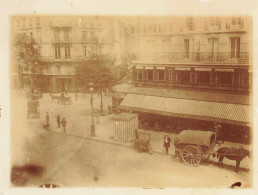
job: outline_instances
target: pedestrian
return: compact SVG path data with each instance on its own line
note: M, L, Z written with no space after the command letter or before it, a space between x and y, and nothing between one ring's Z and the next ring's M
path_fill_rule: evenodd
M171 140L169 136L165 135L163 140L164 144L164 147L166 151L166 154L168 154L168 148L169 150Z
M67 121L65 119L65 117L64 117L61 122L64 132L65 133L66 133L66 129Z
M47 111L46 114L46 126L49 127L49 115Z
M217 141L221 141L220 138L221 138L220 133L221 135L221 125L219 123L215 122L214 125L214 129L213 127L214 131L215 135L216 133L216 139Z
M59 113L56 118L57 123L58 127L59 129L60 127L60 119L61 121Z

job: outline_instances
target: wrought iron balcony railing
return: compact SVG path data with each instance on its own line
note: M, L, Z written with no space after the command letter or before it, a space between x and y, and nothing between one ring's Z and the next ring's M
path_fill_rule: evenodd
M232 64L248 64L249 62L249 52L190 52L186 53L180 52L157 52L153 53L149 52L151 53L131 53L131 58L132 62L147 63L193 63L191 62L200 63L213 63Z

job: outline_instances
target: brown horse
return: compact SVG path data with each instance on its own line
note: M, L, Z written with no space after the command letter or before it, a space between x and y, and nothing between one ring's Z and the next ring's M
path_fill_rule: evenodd
M240 149L234 148L222 147L218 149L216 154L219 159L218 163L222 165L223 165L223 161L224 157L230 160L235 160L236 162L235 172L238 172L239 170L240 163L246 156L250 157L250 153L249 150L248 150L241 148Z

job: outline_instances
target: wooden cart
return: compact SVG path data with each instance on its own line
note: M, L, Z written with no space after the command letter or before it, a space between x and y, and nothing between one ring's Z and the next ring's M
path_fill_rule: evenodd
M135 140L132 142L132 146L136 151L141 152L148 152L152 154L152 148L150 144L150 134L146 133L142 133L137 131L136 132Z
M196 166L203 160L207 160L211 154L214 154L214 148L216 141L216 135L215 133L210 131L190 130L184 130L176 136L174 142L175 149L175 153L181 157L185 164L186 164L190 166Z
M29 118L33 115L34 117L38 118L40 117L39 102L38 100L29 100L27 104L28 107L27 112L27 118Z

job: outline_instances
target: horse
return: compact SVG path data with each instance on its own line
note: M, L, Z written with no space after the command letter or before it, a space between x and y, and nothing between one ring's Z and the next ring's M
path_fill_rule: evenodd
M218 149L216 153L218 159L218 164L223 165L223 161L224 157L230 160L235 160L236 162L235 172L238 172L239 170L240 163L247 155L250 159L250 154L249 150L242 148L239 149L231 147L231 148L226 147L222 147Z
M57 100L58 104L59 103L61 96L50 94L52 100L52 104L54 100Z

